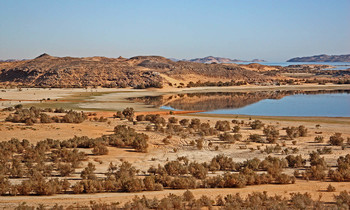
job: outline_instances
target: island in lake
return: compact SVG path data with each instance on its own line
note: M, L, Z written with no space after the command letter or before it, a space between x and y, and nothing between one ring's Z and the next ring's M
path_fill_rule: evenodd
M350 62L350 54L342 55L331 55L321 54L323 55L318 55L303 57L297 57L287 60L287 62Z

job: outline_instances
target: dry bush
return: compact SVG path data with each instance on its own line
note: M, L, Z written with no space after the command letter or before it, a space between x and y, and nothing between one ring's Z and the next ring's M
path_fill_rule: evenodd
M248 138L249 141L260 143L264 143L264 141L259 134L250 134Z
M94 172L96 169L95 165L93 163L89 162L87 167L85 167L81 173L81 178L83 179L96 180L97 177L96 176L94 173Z
M338 208L341 209L349 209L350 207L350 194L346 191L342 191L338 196L334 196L335 200L335 202Z
M302 137L306 137L308 133L308 130L305 126L301 125L298 127L299 136Z
M230 133L225 132L225 133L219 135L219 140L222 141L230 143L235 143L236 140L234 135L228 134Z
M202 139L197 139L196 142L196 146L198 150L202 150L204 145L204 139L200 138Z
M217 129L219 131L228 131L232 128L230 128L230 124L229 121L217 121L215 125L215 129Z
M228 171L237 170L238 166L239 167L232 159L232 158L222 155L218 155L213 158L212 159L208 166L210 171Z
M321 155L326 154L332 154L332 148L330 147L324 147L321 149L317 149L317 153Z
M350 181L350 154L345 155L347 156L340 156L337 161L337 169L335 170L329 170L328 175L332 181Z
M137 121L145 121L146 119L145 115L137 115L136 118Z
M299 133L298 128L291 126L293 127L287 127L286 129L286 133L289 138L292 139L299 137Z
M316 136L314 139L315 142L319 143L323 143L324 141L324 137L322 136Z
M164 166L165 169L168 175L176 176L179 175L187 174L188 172L187 167L183 165L178 161L169 161L171 162L167 162Z
M336 190L336 188L330 184L329 184L327 188L327 192L335 192Z
M134 115L135 112L133 108L129 107L128 107L122 111L123 116L127 119L133 119Z
M194 119L191 119L191 122L188 127L191 128L195 129L193 130L198 130L200 125L201 124L200 119L196 118L192 118Z
M174 124L178 123L178 119L174 117L170 117L169 119L168 117L168 122Z
M64 123L81 123L89 117L84 113L82 111L81 113L74 111L70 110L67 114L63 116L62 121Z
M240 126L239 125L235 125L233 128L233 132L236 133L238 133L240 130Z
M293 139L299 137L303 137L307 136L308 132L308 130L305 126L301 125L297 127L289 127L285 128L287 135L290 139Z
M344 141L344 139L341 135L343 134L340 133L336 133L330 137L329 142L331 145L338 146L342 146Z
M292 168L297 168L304 167L306 163L306 160L301 157L303 156L299 155L297 156L289 155L286 158L286 159L288 162L288 166Z
M291 193L291 203L294 208L299 209L306 209L313 204L313 200L311 199L311 195L308 193L303 194L299 193Z
M180 125L184 126L182 127L187 127L189 124L189 120L187 119L183 119L179 121Z
M197 186L196 179L192 177L176 177L171 181L170 186L170 188L175 189L195 189Z
M277 128L274 126L268 125L270 126L268 126L263 129L263 133L266 135L266 140L270 143L274 143L278 140L279 136L279 132Z
M264 125L265 124L261 122L263 121L258 120L254 120L254 121L250 123L250 127L255 130L257 129L261 129Z
M60 163L59 162L57 169L60 175L64 177L67 176L68 176L73 173L74 173L75 169L73 168L71 164L67 163L68 164Z
M92 151L93 154L96 155L107 155L109 151L106 145L102 144L98 144L96 145L95 145Z
M198 179L205 179L208 173L208 169L204 166L202 165L204 164L200 164L195 162L194 163L190 163L188 167L188 170L190 174L194 177Z

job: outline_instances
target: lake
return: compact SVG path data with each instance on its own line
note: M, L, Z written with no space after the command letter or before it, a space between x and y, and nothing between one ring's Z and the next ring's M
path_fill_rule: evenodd
M295 65L312 64L329 65L335 66L335 68L326 69L329 70L345 70L350 68L350 62L256 62L263 65L274 66L283 66L283 67L291 65ZM253 62L239 62L241 63L236 63L239 64L248 64Z
M173 95L154 96L135 98L133 100L165 109L176 110L201 110L205 113L220 114L234 114L253 115L276 116L315 116L338 117L350 117L350 90L336 90L332 91L268 91L246 92L226 92L204 93L193 93Z

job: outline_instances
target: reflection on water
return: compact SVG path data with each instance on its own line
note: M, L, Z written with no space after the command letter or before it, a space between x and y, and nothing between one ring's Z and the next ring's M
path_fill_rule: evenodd
M136 98L130 98L130 100L160 107L178 110L199 110L206 111L210 113L231 114L267 115L276 116L350 116L350 94L350 90L325 90L309 91L293 90L291 91L268 91L246 92L217 92L195 93L180 94L142 97ZM299 110L293 111L297 108Z

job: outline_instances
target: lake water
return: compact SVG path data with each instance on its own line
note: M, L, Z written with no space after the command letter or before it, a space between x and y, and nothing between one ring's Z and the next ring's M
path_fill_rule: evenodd
M350 68L350 62L256 62L263 65L276 66L283 66L283 67L291 65L295 65L310 64L331 65L336 67L328 70L345 70ZM241 63L237 63L240 64L248 64L253 62L243 62Z
M220 114L234 114L253 115L276 116L315 116L338 117L350 117L350 90L340 90L336 91L271 91L245 92L231 92L209 93L195 93L176 95L169 95L163 96L138 98L138 101L153 105L162 109L179 110L201 110L205 113Z
M276 116L316 116L339 117L350 117L350 94L343 93L341 94L332 94L310 95L306 95L302 94L287 96L281 99L265 99L256 103L247 106L242 108L234 109L221 109L207 112L207 113L222 114L238 114L253 115Z

